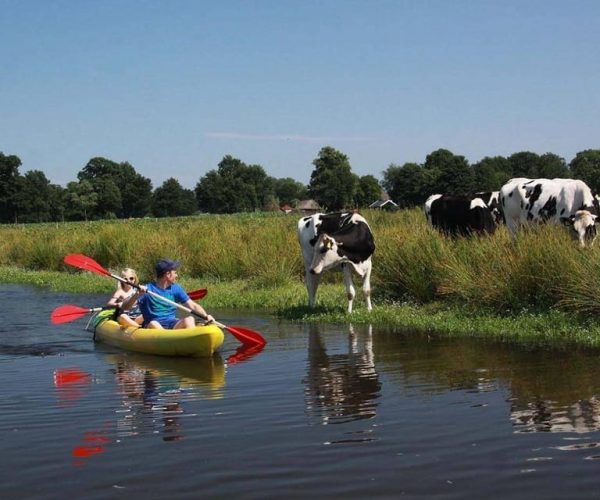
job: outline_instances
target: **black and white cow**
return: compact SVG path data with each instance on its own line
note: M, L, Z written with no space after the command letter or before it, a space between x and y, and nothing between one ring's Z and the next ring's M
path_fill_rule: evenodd
M481 198L487 206L491 213L494 220L497 225L501 224L503 222L503 218L502 211L499 198L499 191L488 191L486 192L479 192L474 194L470 199Z
M427 219L428 223L432 225L431 212L431 206L434 201L443 196L442 194L433 194L429 196L425 202L424 207L425 214Z
M488 207L481 198L466 196L459 196L441 195L432 201L430 205L430 210L428 218L434 227L450 235L467 235L474 234L493 233L496 228L496 224Z
M483 201L489 210L495 223L498 225L503 222L503 218L499 198L499 191L490 191L486 192L480 192L466 196L471 200L479 198ZM425 214L428 222L432 225L431 212L431 206L433 202L443 196L442 194L434 194L429 196L425 202L424 207Z
M361 215L354 213L343 213L323 214L320 213L301 218L298 223L298 237L303 256L305 268L305 276L310 306L314 308L316 301L316 294L321 274L325 271L339 266L342 268L348 299L348 313L352 312L352 307L355 294L351 273L351 269L355 270L362 279L362 287L368 310L372 309L370 297L370 278L372 266L371 257L375 249L374 239L368 223Z
M592 191L583 181L574 179L538 179L516 178L508 181L500 190L500 198L506 224L510 233L514 236L520 227L533 223L563 224L570 228L572 234L579 242L581 246L592 245L597 235L596 226L596 220L600 210L598 201Z

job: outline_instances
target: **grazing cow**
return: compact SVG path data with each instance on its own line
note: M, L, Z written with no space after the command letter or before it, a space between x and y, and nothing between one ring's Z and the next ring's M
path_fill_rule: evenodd
M482 199L492 215L494 222L498 225L503 222L503 218L499 201L499 191L489 191L487 192L480 192L470 195L468 195L469 199L474 200L478 198ZM431 213L431 206L433 202L443 196L442 194L434 194L429 196L425 202L424 208L426 217L429 224L432 224Z
M500 199L507 227L513 237L520 227L532 223L540 223L563 224L570 228L571 235L579 240L581 246L592 245L596 237L596 222L597 216L600 212L600 207L596 198L589 187L583 181L572 179L536 179L516 178L508 181L500 190Z
M497 225L501 224L503 221L503 217L500 203L499 198L499 191L489 191L487 192L481 192L475 193L472 197L472 199L477 198L481 198L487 206L491 213L494 220Z
M436 199L431 204L430 211L431 223L434 227L450 235L464 235L489 233L493 233L497 227L487 206L481 198L472 198L468 196L455 196L443 195Z
M426 217L429 224L432 224L431 213L431 206L434 201L443 196L442 194L434 194L429 196L425 202L424 208Z
M351 269L354 269L363 281L362 287L368 310L372 310L370 292L371 257L375 249L374 239L368 224L363 217L355 213L343 213L323 214L320 213L301 218L298 223L298 237L304 259L306 283L309 299L309 305L314 308L316 300L316 293L321 274L325 271L339 266L342 268L348 299L348 313L352 312L352 308L355 291L352 280Z

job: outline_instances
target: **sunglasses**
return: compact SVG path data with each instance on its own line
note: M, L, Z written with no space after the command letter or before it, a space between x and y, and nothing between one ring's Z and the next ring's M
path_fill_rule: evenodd
M134 277L129 277L125 279L128 281L133 282L137 281L136 280L136 278Z

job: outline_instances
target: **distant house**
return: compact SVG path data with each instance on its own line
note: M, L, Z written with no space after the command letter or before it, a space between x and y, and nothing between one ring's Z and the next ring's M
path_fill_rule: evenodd
M321 209L317 202L314 200L311 199L299 201L296 207L297 211L304 215L308 215L316 213L320 211Z
M376 209L380 209L384 210L393 211L398 210L398 205L390 199L385 199L387 200L378 200L369 205L369 208Z

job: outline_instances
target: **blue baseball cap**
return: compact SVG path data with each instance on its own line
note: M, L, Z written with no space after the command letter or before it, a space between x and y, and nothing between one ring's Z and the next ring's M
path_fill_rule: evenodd
M156 275L161 276L169 271L174 270L179 268L181 264L179 261L175 261L170 259L162 259L157 262L155 267Z

